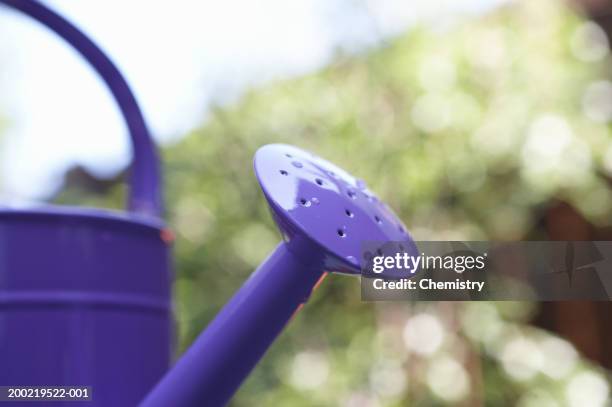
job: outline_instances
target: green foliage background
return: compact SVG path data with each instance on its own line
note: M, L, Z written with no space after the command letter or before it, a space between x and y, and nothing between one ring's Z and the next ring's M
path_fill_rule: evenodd
M417 239L521 239L532 229L534 212L553 198L568 200L596 225L609 224L612 207L611 193L607 180L612 172L611 134L607 121L587 109L585 95L591 85L607 80L611 59L589 24L557 1L517 1L490 15L445 26L415 27L408 33L359 56L342 56L321 72L252 90L234 105L214 108L208 120L179 142L163 149L169 221L176 233L176 294L181 350L187 346L280 239L252 172L252 157L259 146L274 142L295 144L329 159L365 180L400 215ZM561 405L572 400L571 382L585 377L607 391L607 374L578 359L563 377L550 376L543 367L530 365L550 335L527 325L535 304L374 304L360 302L358 279L334 275L330 276L258 366L233 401L234 406L431 405ZM434 353L422 355L406 346L402 338L413 316L431 315L443 329L443 342ZM118 187L108 199L66 189L59 200L118 205L124 192ZM513 360L507 350L513 340L527 345L526 360ZM430 373L437 362L453 371L451 378ZM562 356L574 355L572 346L561 340ZM463 391L453 390L457 382L467 384ZM308 373L324 377L319 384Z

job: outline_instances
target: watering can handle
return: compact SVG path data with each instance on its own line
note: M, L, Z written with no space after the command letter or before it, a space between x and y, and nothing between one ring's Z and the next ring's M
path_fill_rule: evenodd
M101 77L111 92L118 106L127 125L131 139L133 158L130 177L130 186L127 206L130 211L146 215L161 216L163 211L162 194L160 179L159 159L143 115L135 98L128 84L120 72L111 60L94 42L67 20L36 0L0 0L0 4L4 4L17 10L40 22L61 37L80 53Z

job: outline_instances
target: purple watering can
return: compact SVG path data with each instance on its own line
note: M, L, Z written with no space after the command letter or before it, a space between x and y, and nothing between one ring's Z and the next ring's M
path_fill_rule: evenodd
M127 84L112 62L84 35L64 19L34 0L0 0L45 24L76 48L104 79L120 107L129 129L134 154L127 214L96 209L47 207L26 210L0 209L0 386L91 386L93 400L82 403L89 406L222 406L228 402L235 391L328 271L358 275L363 261L360 257L362 240L402 241L411 248L415 246L400 220L359 180L325 160L289 145L271 145L260 148L255 157L255 172L284 240L252 275L171 369L170 362L172 348L171 277L170 235L160 218L162 210L158 159L142 114ZM75 402L55 402L51 405L71 405Z

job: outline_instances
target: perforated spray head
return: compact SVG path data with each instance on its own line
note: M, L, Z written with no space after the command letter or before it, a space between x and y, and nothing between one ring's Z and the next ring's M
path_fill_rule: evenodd
M288 145L276 144L263 147L256 153L254 164L256 174L273 215L285 239L250 277L147 398L142 405L147 407L172 405L180 407L197 405L218 406L226 404L242 382L294 314L308 298L327 271L357 274L368 259L360 255L363 241L395 242L399 247L404 244L412 250L416 249L404 226L394 213L371 192L363 182L322 158Z
M369 190L365 182L351 175L337 166L316 155L289 145L273 144L260 148L256 154L254 164L256 175L276 221L288 244L297 239L301 243L308 242L314 247L318 247L324 256L325 270L355 274L359 273L364 260L361 255L363 240L386 242L391 241L413 243L404 225L388 206Z

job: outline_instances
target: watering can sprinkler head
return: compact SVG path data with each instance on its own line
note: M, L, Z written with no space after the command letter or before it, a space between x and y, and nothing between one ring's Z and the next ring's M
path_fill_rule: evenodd
M300 309L328 271L352 274L358 274L365 259L361 259L362 240L383 241L402 241L414 250L414 243L400 220L367 187L365 183L325 160L295 147L281 144L271 144L263 147L257 151L254 162L256 175L275 220L283 236L283 240L237 292L182 357L143 402L143 406L220 406L226 404L244 379L254 367L298 309Z
M292 146L281 144L272 144L260 148L255 155L254 165L257 178L289 250L297 256L318 257L324 270L352 274L360 274L363 259L361 255L363 240L386 242L391 241L413 242L404 225L388 206L369 190L366 183L326 160L311 153Z

